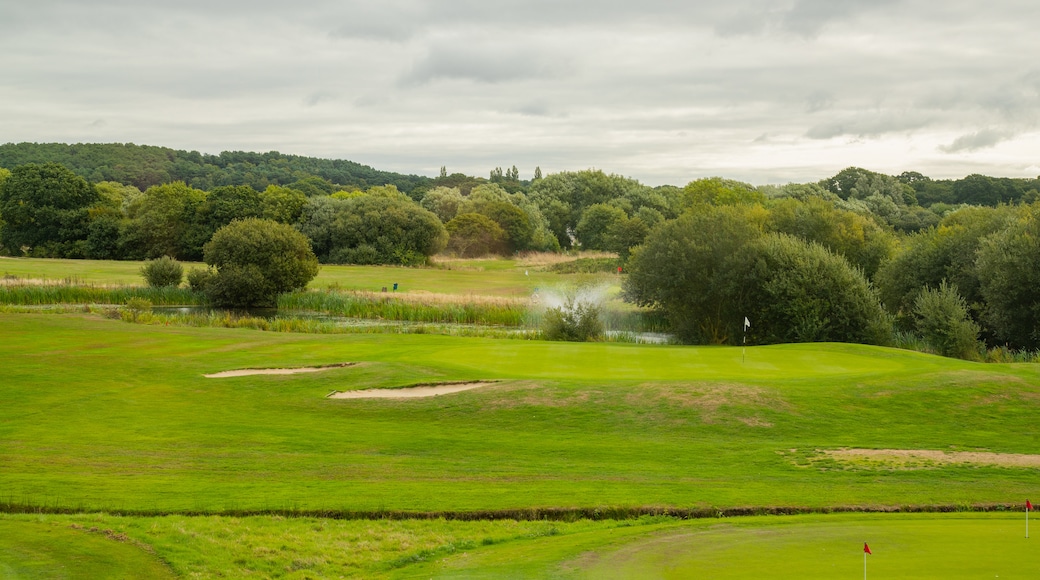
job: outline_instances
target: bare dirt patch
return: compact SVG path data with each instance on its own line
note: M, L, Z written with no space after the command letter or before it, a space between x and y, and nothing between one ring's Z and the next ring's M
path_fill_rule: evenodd
M755 409L766 409L791 413L791 406L776 393L766 389L747 385L716 383L660 385L648 384L642 385L644 391L632 394L625 399L631 405L644 404L649 401L663 403L697 410L705 423L712 424L731 418L751 427L773 427L772 422L756 416Z
M358 363L339 363L337 364L325 365L313 367L281 368L251 369L242 369L226 371L204 375L205 378L225 378L260 375L286 375L321 372L335 369L348 367L356 365Z
M425 385L401 388L368 389L342 392L338 391L330 394L327 398L338 399L360 399L383 398L399 399L408 398L424 398L460 392L485 387L496 383L492 381L481 381L479 382L448 383Z
M868 449L839 449L819 451L820 455L844 463L850 463L863 466L875 466L899 469L918 469L939 467L949 465L967 465L1026 468L1040 468L1040 455L981 452L967 452L932 450Z

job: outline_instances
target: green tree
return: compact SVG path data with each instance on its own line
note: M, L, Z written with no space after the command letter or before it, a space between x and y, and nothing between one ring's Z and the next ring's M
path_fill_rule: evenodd
M126 229L124 243L127 247L129 257L142 258L156 258L166 255L183 260L198 260L202 258L202 246L213 233L206 225L202 211L207 193L190 187L181 181L149 188L140 196L131 201L127 209L130 221Z
M984 238L1000 230L1013 213L1013 208L993 208L971 207L950 214L936 227L911 235L903 242L901 251L879 269L874 279L882 299L889 312L897 315L897 321L906 330L913 328L912 312L916 298L922 288L936 288L945 280L957 287L971 309L976 322L980 322L979 312L984 301L980 288L980 277L976 267L977 253Z
M474 213L464 213L457 216L447 223L446 227L449 237L447 249L459 256L468 258L479 257L492 253L503 253L507 246L507 235L500 225L485 215Z
M239 307L274 307L278 295L285 292L302 289L317 275L319 265L306 237L288 225L268 220L252 218L236 221L219 229L205 246L204 253L206 263L217 271L206 281L204 291L213 303L220 306Z
M498 224L506 234L507 251L511 253L528 249L535 233L533 225L523 210L509 202L496 202L483 205L480 212Z
M447 241L447 233L437 216L421 207L406 197L372 196L368 194L348 199L336 199L329 197L311 198L305 207L297 227L311 240L316 254L322 262L334 263L387 264L417 265L426 262L429 257L443 249Z
M978 249L976 264L981 293L986 305L984 319L998 341L1020 349L1037 349L1040 345L1040 202L1017 209L1015 217L1006 227L983 240Z
M724 205L751 204L760 204L765 202L765 196L750 184L718 177L712 177L692 181L684 187L682 195L682 203L684 207L688 207L699 204Z
M287 187L302 193L307 197L314 197L328 195L332 194L336 190L332 183L327 180L317 176L309 176L289 184Z
M422 207L435 214L442 222L446 224L459 214L460 208L464 205L465 200L458 188L451 188L442 186L438 186L426 192L420 203Z
M771 234L744 247L732 266L739 274L731 283L730 292L739 298L740 310L755 323L748 337L752 342L773 343L832 341L877 344L887 344L891 337L891 322L881 306L879 298L861 271L854 267L844 258L815 243L809 243L785 234Z
M164 256L156 260L149 261L141 268L140 272L150 287L156 288L167 287L174 287L179 286L183 278L184 271L181 264L168 256Z
M622 220L616 221L608 226L605 236L605 249L618 254L622 261L628 261L632 248L643 243L649 233L650 228L642 218L638 217L626 218Z
M619 208L606 204L596 204L587 208L583 214L575 229L575 234L583 249L590 250L608 250L612 245L611 233L618 234L628 220L627 214Z
M237 219L258 218L263 215L263 206L260 193L247 185L239 186L223 186L215 188L208 192L202 211L208 226L213 232Z
M767 227L770 231L790 234L808 242L816 242L847 259L854 265L862 269L868 278L872 278L882 263L892 256L897 246L895 237L870 218L835 207L833 203L819 197L809 196L803 202L793 198L782 199L774 203L770 209L769 220Z
M261 217L285 224L295 223L299 218L307 201L306 196L301 192L285 187L270 185L260 195Z
M53 162L41 165L29 164L16 167L0 186L0 216L3 216L4 226L0 232L0 244L12 255L18 255L27 247L34 255L60 257L81 257L89 223L88 209L100 200L95 188L71 171Z
M916 327L920 335L942 355L970 360L979 360L982 347L978 340L980 328L970 317L967 305L955 287L943 280L937 288L924 288L915 299L914 312Z
M677 219L665 222L651 231L643 245L635 248L628 262L629 274L623 287L627 299L639 305L651 307L663 313L680 339L688 342L717 344L729 342L739 335L744 314L741 310L743 302L738 276L742 264L737 257L745 246L763 235L759 219L752 215L752 208L745 206L702 206L686 213Z

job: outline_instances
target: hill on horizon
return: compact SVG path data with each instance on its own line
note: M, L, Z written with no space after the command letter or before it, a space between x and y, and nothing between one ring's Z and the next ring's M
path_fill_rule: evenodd
M363 189L374 186L394 184L399 190L408 193L432 181L429 177L382 171L348 160L336 160L286 154L274 151L264 153L229 151L214 155L157 146L114 143L97 144L33 143L24 142L0 144L0 167L9 169L29 163L58 162L91 182L110 181L133 185L143 190L151 186L174 181L183 181L194 187L206 190L225 185L249 185L261 191L269 185L288 185L313 177L318 177L332 184Z

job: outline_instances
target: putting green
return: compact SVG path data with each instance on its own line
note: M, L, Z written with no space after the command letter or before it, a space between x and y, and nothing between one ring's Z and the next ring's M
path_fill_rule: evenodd
M176 577L158 557L139 546L124 535L96 528L73 527L69 525L6 520L0 519L0 578L75 578L92 579L115 578L145 578L158 580Z
M1022 514L895 514L762 517L690 522L662 527L650 533L640 533L639 528L596 531L479 550L399 573L400 578L511 578L534 577L616 579L685 579L689 578L736 579L784 578L808 579L861 578L864 564L863 543L869 542L873 554L866 557L868 578L933 579L987 578L1028 579L1040 577L1040 539L1025 539Z

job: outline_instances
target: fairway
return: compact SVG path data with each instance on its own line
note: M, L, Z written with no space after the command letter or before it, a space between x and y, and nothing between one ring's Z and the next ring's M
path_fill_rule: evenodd
M809 579L861 578L863 574L863 543L869 543L873 555L867 555L868 578L930 579L1000 578L1025 580L1040 576L1040 548L1035 539L1025 540L1022 514L889 514L881 515L850 515L759 517L677 523L652 526L590 531L524 543L514 543L447 558L432 564L403 571L396 578L477 578L644 579L677 580L697 577L724 580L772 578Z
M616 506L620 508L943 504L1022 501L1036 485L1037 467L959 463L899 465L847 459L825 453L840 448L973 451L1001 454L1036 454L1035 402L1040 398L1040 382L1034 365L984 365L889 349L839 344L810 344L749 348L743 364L740 349L606 344L577 344L421 335L313 335L233 329L141 326L84 315L22 315L0 315L5 335L17 348L2 351L5 403L0 409L0 470L7 503L161 513L288 509L339 511L450 511ZM329 393L443 382L495 380L494 386L428 398L333 400ZM235 369L311 367L344 363L358 364L317 373L208 379L203 375Z

